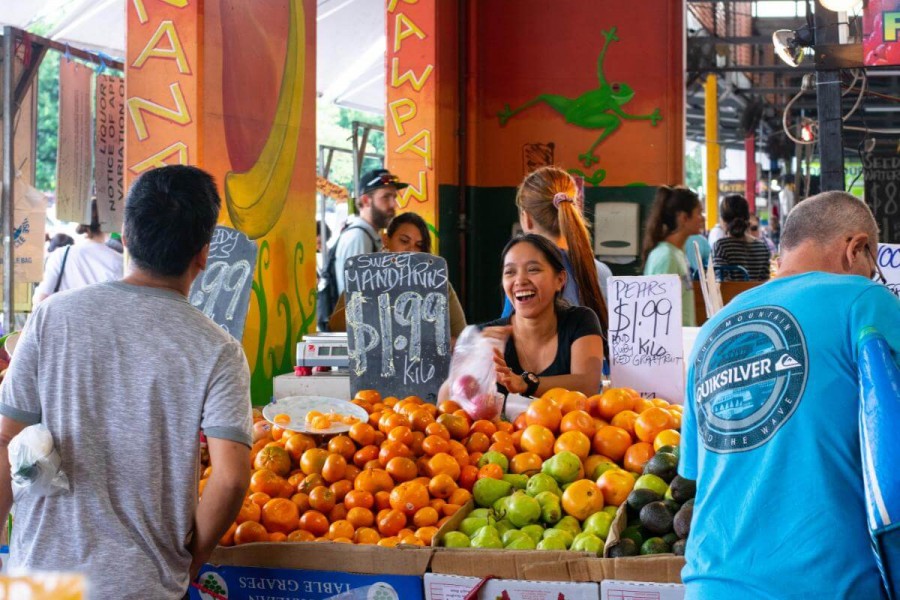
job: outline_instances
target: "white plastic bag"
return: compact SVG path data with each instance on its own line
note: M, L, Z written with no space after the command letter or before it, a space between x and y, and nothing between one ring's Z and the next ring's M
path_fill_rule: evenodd
M24 492L39 496L54 496L70 490L68 478L61 468L61 459L53 444L53 438L47 427L42 424L28 426L10 441L9 454L14 499Z
M494 359L495 342L486 336L475 326L468 326L463 331L457 341L452 357L449 376L450 384L450 398L459 404L470 417L475 420L483 419L492 420L500 416L503 404L503 396L497 393Z

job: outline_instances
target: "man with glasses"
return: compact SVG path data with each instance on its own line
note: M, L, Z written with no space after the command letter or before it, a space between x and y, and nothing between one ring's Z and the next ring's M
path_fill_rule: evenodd
M697 481L697 492L683 578L687 587L686 598L880 598L884 597L867 526L859 436L859 388L857 342L865 328L874 327L886 338L896 362L900 356L900 300L871 278L879 274L874 252L878 242L878 228L866 204L844 192L825 192L795 206L783 228L781 261L777 278L737 297L703 326L689 361L681 447L680 475Z
M408 184L400 182L396 176L384 169L377 169L364 174L360 181L360 197L358 201L359 216L352 216L347 220L347 225L340 235L335 250L335 271L338 294L343 293L345 288L344 275L344 266L346 259L361 254L376 252L381 248L381 238L380 231L386 227L394 216L397 208L397 191L407 188Z

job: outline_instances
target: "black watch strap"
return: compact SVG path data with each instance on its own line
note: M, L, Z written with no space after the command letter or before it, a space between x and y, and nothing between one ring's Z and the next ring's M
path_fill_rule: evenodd
M540 383L540 379L534 374L528 371L524 371L521 376L525 382L527 387L524 393L525 396L534 396L538 388Z

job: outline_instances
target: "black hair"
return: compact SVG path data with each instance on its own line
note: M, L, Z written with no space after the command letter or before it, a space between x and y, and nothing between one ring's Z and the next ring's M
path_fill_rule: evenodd
M726 231L730 237L740 238L744 236L749 226L749 222L750 214L748 201L744 196L737 194L732 194L724 197L721 202L720 207L720 218L726 223Z
M689 216L701 205L698 195L688 188L680 186L673 187L667 186L659 186L646 223L643 243L642 258L645 262L648 255L660 242L677 229L677 213L684 212Z
M58 233L53 236L49 241L48 252L52 252L56 249L62 247L68 246L74 244L74 239L70 236L66 234L62 233Z
M327 242L332 236L332 232L330 228L326 223L324 227L325 231L325 236L324 241ZM322 227L322 222L317 220L316 223L316 235L319 236L321 235Z
M171 165L145 172L133 184L126 198L124 236L131 259L137 267L160 276L182 276L194 258L210 241L218 218L221 202L213 177L195 166Z
M394 217L390 222L387 228L387 237L390 238L395 234L400 225L407 224L411 224L418 228L423 240L422 245L422 252L431 253L431 236L425 221L419 214L412 212L405 212Z
M501 270L505 262L505 258L509 251L515 246L521 243L528 243L537 249L545 258L554 272L558 274L562 272L566 272L562 254L558 247L552 242L541 235L529 233L530 234L521 234L514 237L506 244L501 254ZM555 299L555 309L558 311L569 306L568 302L562 298L562 290Z
M95 235L102 233L96 199L91 200L91 222L88 224L78 224L75 232L81 235L88 233Z

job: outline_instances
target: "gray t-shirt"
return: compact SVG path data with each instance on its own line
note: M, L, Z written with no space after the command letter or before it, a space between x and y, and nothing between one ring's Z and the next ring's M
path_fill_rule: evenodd
M190 555L187 549L198 495L199 434L251 444L251 418L248 366L241 345L174 291L110 282L56 294L37 307L20 339L8 374L0 389L0 414L27 424L44 423L52 434L73 491L59 496L37 499L26 494L15 504L9 566L36 570L73 571L87 574L92 598L181 599L187 589Z

